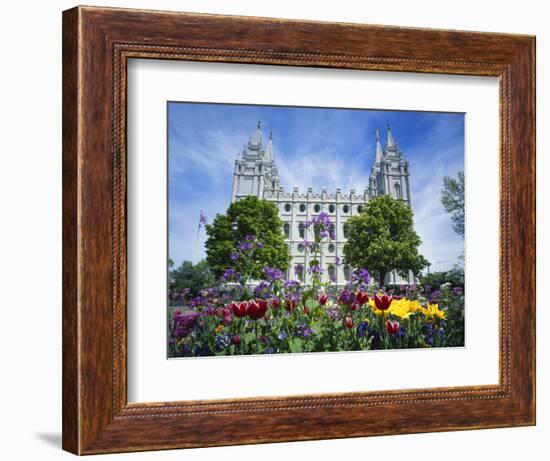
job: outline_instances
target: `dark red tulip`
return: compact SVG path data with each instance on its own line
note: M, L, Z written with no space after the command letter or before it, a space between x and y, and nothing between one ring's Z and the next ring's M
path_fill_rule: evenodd
M357 292L356 297L356 302L360 304L361 306L365 304L369 300L368 293L364 292Z
M390 335L394 335L398 333L400 325L399 326L399 322L395 321L388 320L386 323L386 330Z
M320 304L324 306L328 301L328 296L325 294L321 294L318 299Z
M280 307L280 300L277 298L275 298L271 300L271 306L276 309Z
M228 307L230 307L232 310L235 316L241 318L246 316L247 314L247 302L239 302L235 303L231 303Z
M294 300L289 299L285 300L285 309L288 311L292 311L296 308L297 302Z
M237 334L238 335L233 335L231 338L231 343L238 346L241 342L241 336Z
M349 329L351 329L352 328L354 324L353 320L349 317L345 317L344 322L345 326Z
M361 307L361 305L357 302L353 302L349 307L349 308L351 311L355 311Z
M303 310L306 315L310 313L310 309L306 306L304 306Z
M265 300L255 301L257 300L252 300L247 303L247 313L249 317L253 320L258 320L264 316L267 310L267 303Z
M268 306L268 301L264 299L261 299L257 301L259 305L261 310L263 310L264 313L264 315L267 310Z
M374 298L376 308L380 310L385 311L389 308L393 299L392 296L388 296L387 294L378 295L377 293Z

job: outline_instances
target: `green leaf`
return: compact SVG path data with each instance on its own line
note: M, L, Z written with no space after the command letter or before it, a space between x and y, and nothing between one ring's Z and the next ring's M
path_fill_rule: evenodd
M312 310L318 307L319 305L318 301L317 301L313 299L310 299L305 302L306 307L307 307Z
M303 347L302 340L298 338L293 338L289 340L289 344L290 352L293 353L299 353L303 351Z

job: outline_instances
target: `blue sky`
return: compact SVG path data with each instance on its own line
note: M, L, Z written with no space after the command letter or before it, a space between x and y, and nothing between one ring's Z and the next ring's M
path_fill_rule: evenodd
M423 242L420 250L431 263L431 270L445 270L452 266L463 252L464 242L452 229L450 217L441 207L440 196L443 175L455 176L458 171L464 169L464 115L454 113L314 108L169 102L168 106L169 206L169 254L178 266L183 260L198 261L204 257L205 228L197 235L198 219L202 208L210 223L217 213L224 213L230 203L233 168L236 157L255 130L258 119L262 120L264 143L272 131L274 152L282 185L287 191L297 185L302 191L310 186L317 190L324 186L333 194L338 186L346 193L353 187L358 192L365 189L374 159L376 127L381 129L381 144L385 144L386 126L390 124L393 136L410 162L410 183L416 230Z

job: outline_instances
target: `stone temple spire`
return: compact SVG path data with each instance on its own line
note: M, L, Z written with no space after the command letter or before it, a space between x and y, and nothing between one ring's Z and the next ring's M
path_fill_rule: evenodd
M382 148L380 142L380 132L378 128L376 130L376 145L375 162L376 164L380 164L382 160L383 153L382 152Z
M265 160L269 162L274 160L273 151L273 147L272 132L270 132L269 139L266 147L265 156Z
M387 128L387 136L386 147L389 148L394 148L396 147L395 142L392 135L390 126L388 123Z
M255 134L250 138L249 145L254 147L259 148L262 146L261 122L261 120L258 120L258 121Z

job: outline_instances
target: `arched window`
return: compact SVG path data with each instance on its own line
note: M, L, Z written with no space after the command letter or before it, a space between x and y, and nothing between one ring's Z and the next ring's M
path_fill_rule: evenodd
M344 273L344 277L346 282L349 282L351 279L351 269L349 265L345 265L343 269Z
M343 208L343 213L346 213L346 215L349 211L349 207L348 205L344 205Z
M328 267L328 276L330 281L334 283L336 283L336 266L333 264L329 264Z
M294 268L294 271L297 278L302 282L304 282L304 266L301 264L296 264Z
M314 211L317 213L319 213L321 209L320 205L319 204L315 204L314 207Z
M304 223L299 223L298 230L299 228L299 238L305 238L305 227Z
M357 208L357 212L360 213L362 212L363 208L363 206L362 205L358 205Z
M349 232L349 225L348 223L344 223L343 228L343 236L344 238L348 238Z
M331 244L328 245L328 249L329 253L334 253L335 249L335 245L331 243Z
M301 243L297 245L299 246L297 247L299 252L302 253L304 252L305 248L305 246Z
M291 208L291 205L288 203L286 203L284 207L284 208L286 212L290 212Z
M329 211L330 213L334 213L335 209L335 205L334 204L330 204L329 207Z
M395 196L395 198L402 198L402 194L401 187L400 185L396 183L394 186Z
M300 212L303 212L301 213L305 212L306 208L305 204L301 203L303 204L300 204L299 208Z
M283 227L284 227L284 233L286 239L290 238L290 225L289 223L285 223Z

